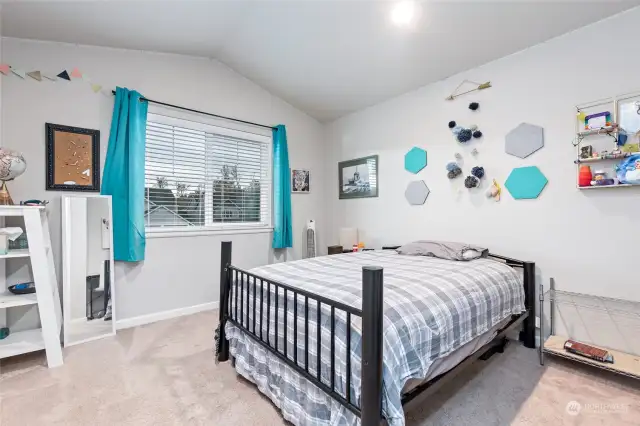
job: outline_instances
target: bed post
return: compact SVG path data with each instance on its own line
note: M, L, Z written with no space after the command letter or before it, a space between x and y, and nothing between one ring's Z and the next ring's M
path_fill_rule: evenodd
M224 329L224 324L227 308L227 304L230 287L228 267L231 263L232 244L231 241L223 241L221 244L220 280L219 325L219 330L218 343L219 347L218 358L218 362L224 362L228 360L229 356L229 346Z
M529 311L529 315L523 322L523 329L520 334L520 339L526 348L535 348L536 324L536 311L535 307L536 301L535 291L536 293L535 276L535 262L523 262L525 299L525 308Z
M362 343L361 412L361 426L378 426L382 418L382 377L383 355L383 269L379 267L363 267L362 314Z

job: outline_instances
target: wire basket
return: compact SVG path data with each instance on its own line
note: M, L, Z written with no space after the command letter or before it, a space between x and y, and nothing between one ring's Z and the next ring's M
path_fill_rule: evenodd
M26 235L24 233L14 240L15 241L8 240L8 249L10 250L27 249L28 247L28 241Z

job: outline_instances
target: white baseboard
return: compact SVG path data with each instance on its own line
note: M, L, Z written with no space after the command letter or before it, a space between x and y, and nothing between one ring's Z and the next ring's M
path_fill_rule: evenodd
M218 301L182 308L134 317L118 320L116 322L116 329L119 330L138 326L178 317L216 309L220 306Z

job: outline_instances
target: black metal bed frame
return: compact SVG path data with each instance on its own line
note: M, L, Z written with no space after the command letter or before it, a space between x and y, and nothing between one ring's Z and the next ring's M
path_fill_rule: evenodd
M335 300L256 275L231 265L232 242L224 241L221 246L220 281L220 308L219 325L216 332L217 348L217 361L223 362L229 360L229 344L223 327L227 321L233 324L296 371L360 418L362 426L379 425L382 419L383 317L383 269L379 267L362 267L362 309L355 308ZM406 412L408 404L419 396L433 392L479 358L489 356L496 351L501 353L505 343L505 334L522 324L519 338L527 348L535 348L535 264L489 253L489 257L516 268L522 268L524 273L525 312L519 315L513 315L509 323L499 331L494 339L449 371L415 388L403 396L402 402ZM362 321L361 395L359 407L351 396L351 357L350 353L351 333L346 333L346 391L344 396L335 389L335 310L346 312L346 331L351 330L352 316L360 317ZM319 317L322 305L329 306L331 314L330 385L321 380L321 361L317 360L318 367L315 376L309 369L309 303L315 303ZM287 293L292 292L294 301L293 318L293 360L287 355L287 329L285 320L284 336L284 348L278 348L278 297L274 297L275 333L275 343L270 341L271 291L273 287L277 296L283 291L285 319L291 315L287 311ZM305 330L304 359L298 360L298 320L301 314L297 300L304 297L303 313ZM263 332L262 319L256 333L256 312L263 319L265 288L267 309L266 336ZM250 280L253 280L253 304L249 302ZM317 338L317 357L320 357L321 338ZM256 304L258 283L260 289L259 300ZM252 309L254 318L251 324L249 314ZM320 337L320 319L316 326ZM243 298L245 281L247 298ZM235 295L235 304L230 302Z

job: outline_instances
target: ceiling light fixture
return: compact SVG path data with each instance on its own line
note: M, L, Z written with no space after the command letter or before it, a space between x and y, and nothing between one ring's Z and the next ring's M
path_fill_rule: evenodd
M398 3L392 8L391 13L391 20L395 25L400 26L406 26L410 24L413 20L415 15L415 6L414 2L409 0L405 0Z

